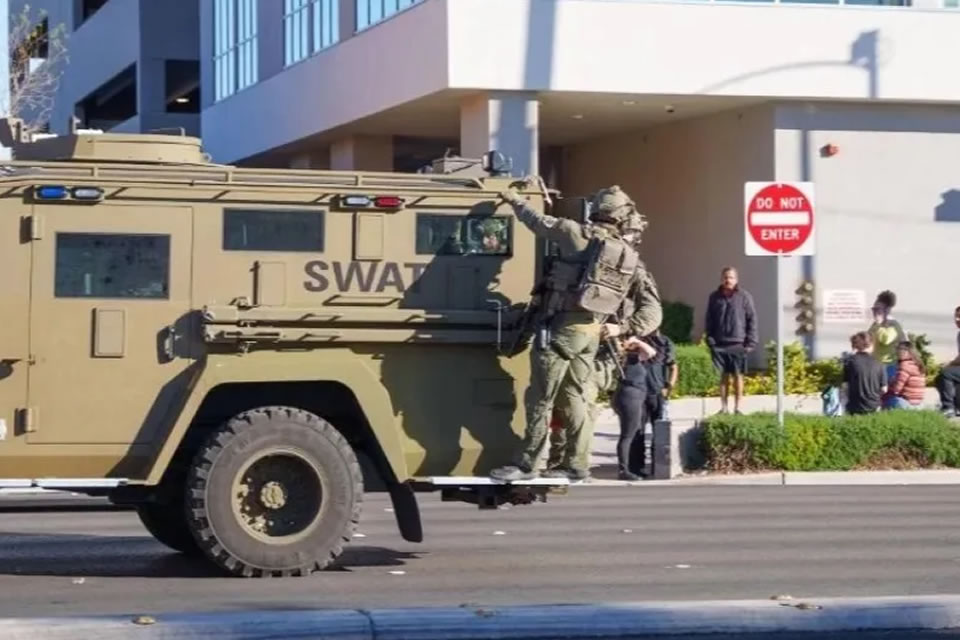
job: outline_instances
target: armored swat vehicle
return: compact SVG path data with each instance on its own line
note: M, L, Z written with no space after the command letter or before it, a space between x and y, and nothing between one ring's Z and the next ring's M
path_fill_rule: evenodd
M27 140L15 122L4 122L3 143L14 150L15 160L2 165L0 202L0 318L0 486L68 489L132 505L155 538L180 552L202 554L230 573L245 576L302 575L328 565L352 536L365 492L390 492L402 537L420 542L422 533L415 491L443 491L443 498L487 506L540 499L558 479L515 485L496 483L485 477L489 470L508 461L520 441L529 364L524 345L509 353L544 250L497 195L516 179L498 174L503 158L491 153L482 163L446 158L430 173L407 174L249 169L211 164L197 139L179 135L84 133ZM534 207L542 208L550 196L542 186L524 191Z

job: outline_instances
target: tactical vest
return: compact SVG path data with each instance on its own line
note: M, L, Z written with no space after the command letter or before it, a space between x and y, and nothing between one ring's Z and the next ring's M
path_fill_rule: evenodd
M544 284L546 317L562 311L587 311L603 316L615 315L621 317L630 313L627 297L641 261L638 254L627 242L598 227L586 224L583 228L584 237L588 239L588 245L582 255L575 258L554 257Z
M633 247L621 238L604 233L593 232L587 251L587 263L582 273L576 290L575 303L581 309L603 315L618 315L635 279L640 263L640 256Z

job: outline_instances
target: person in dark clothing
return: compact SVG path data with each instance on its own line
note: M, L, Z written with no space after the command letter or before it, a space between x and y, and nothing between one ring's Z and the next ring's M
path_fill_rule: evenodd
M620 424L620 436L617 447L619 480L639 480L640 476L636 471L642 469L644 461L644 441L645 407L647 395L647 367L644 363L656 355L656 351L646 342L636 340L626 344L626 355L623 367L623 375L613 399L613 407L618 416Z
M939 393L942 413L949 417L960 416L960 398L957 391L960 386L960 331L957 335L957 355L952 362L944 366L936 378L935 383ZM960 306L954 310L954 323L960 329Z
M757 346L758 334L755 306L751 294L738 285L738 273L734 267L725 267L722 271L722 284L709 296L705 319L705 339L710 350L714 365L721 374L721 413L728 413L730 383L732 379L735 384L735 413L741 413L739 408L743 393L744 377L747 367L747 355Z
M880 408L883 396L886 392L888 382L885 366L872 356L873 342L869 332L859 332L851 337L851 345L855 353L844 361L843 376L843 385L847 398L846 410L849 415L860 415L876 412Z
M676 384L678 371L676 357L676 349L672 340L657 329L643 339L657 352L652 358L646 361L647 373L647 388L648 392L646 404L645 424L665 419L669 395Z

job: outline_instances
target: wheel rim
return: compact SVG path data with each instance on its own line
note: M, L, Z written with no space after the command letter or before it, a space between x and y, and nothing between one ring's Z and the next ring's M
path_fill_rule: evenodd
M306 537L319 521L323 504L323 485L322 476L316 465L302 454L291 449L272 449L261 453L244 464L235 477L231 494L234 515L244 531L256 539L271 544L288 544Z

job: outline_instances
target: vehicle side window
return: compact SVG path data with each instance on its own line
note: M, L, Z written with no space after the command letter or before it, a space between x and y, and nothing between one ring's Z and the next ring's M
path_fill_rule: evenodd
M324 247L324 221L323 212L316 211L225 209L224 213L223 226L223 250L249 251L322 252Z
M416 253L423 255L452 255L461 256L472 255L495 256L503 257L512 255L512 230L510 218L503 216L481 216L461 215L417 214L416 225Z
M80 233L56 233L55 298L123 298L168 299L169 293L170 239L169 235Z

